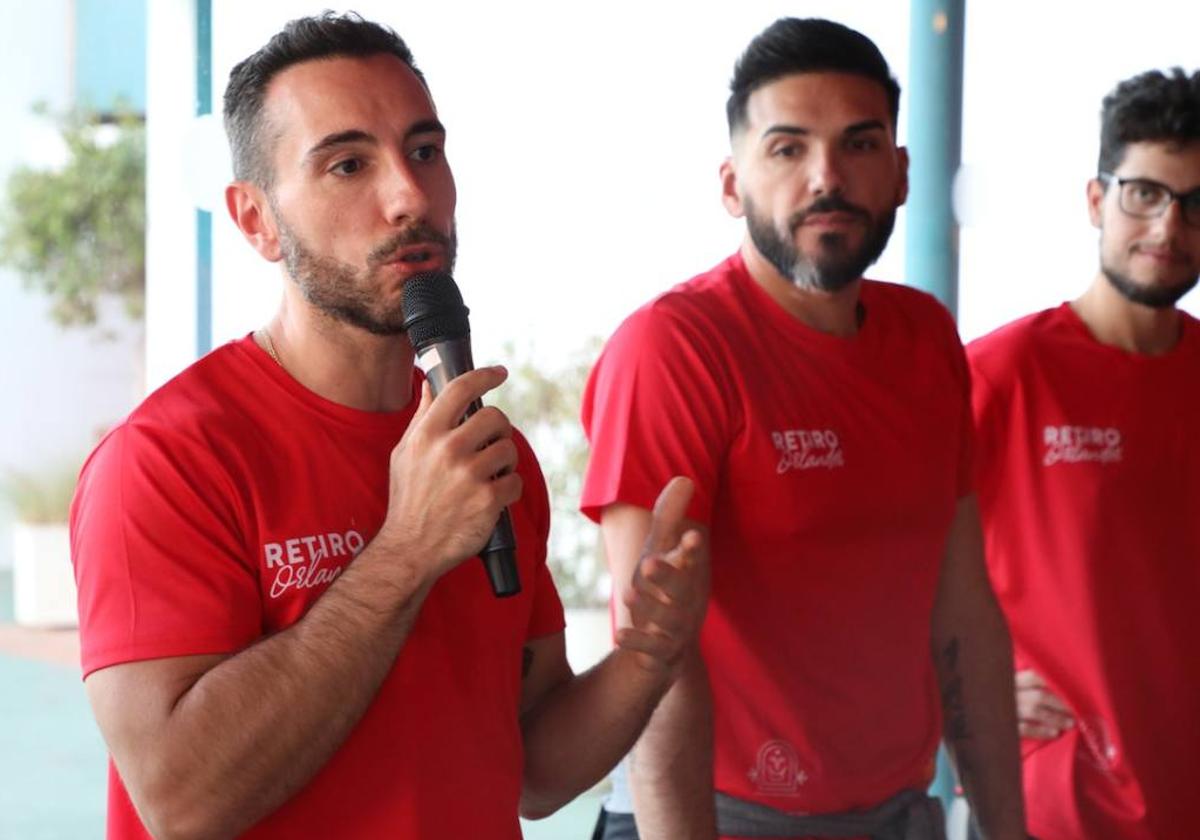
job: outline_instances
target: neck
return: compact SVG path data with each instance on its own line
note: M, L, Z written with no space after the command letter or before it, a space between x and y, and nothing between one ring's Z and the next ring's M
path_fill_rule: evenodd
M1182 320L1176 307L1155 308L1129 301L1116 290L1102 273L1098 273L1087 291L1070 305L1098 342L1133 353L1148 355L1161 355L1171 350L1180 340L1182 329Z
M787 313L811 329L840 338L850 338L857 334L859 327L859 296L862 280L858 279L839 290L831 292L801 287L779 273L775 266L765 259L748 237L742 247L741 254L751 276Z
M267 328L280 365L305 388L332 402L358 410L375 412L398 411L411 401L414 353L406 336L378 336L330 317L286 292L280 309Z

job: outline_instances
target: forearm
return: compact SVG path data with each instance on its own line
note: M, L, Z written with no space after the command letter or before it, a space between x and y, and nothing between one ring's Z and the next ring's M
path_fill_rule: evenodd
M945 741L957 767L958 775L985 838L1025 838L1025 829L1010 637L1002 614L991 594L975 610L961 612L957 621L947 621L934 638L934 653L942 694Z
M640 837L644 840L709 840L716 837L713 782L711 695L705 665L696 651L686 660L681 675L659 704L630 756L630 780Z
M521 811L524 816L536 819L546 816L603 778L631 748L670 683L667 672L651 672L637 662L635 655L618 648L592 669L563 682L522 717L525 757Z
M272 812L305 785L340 747L372 701L404 641L428 588L414 576L405 584L396 582L395 559L380 547L368 547L296 624L215 665L182 694L167 716L161 735L147 750L137 777L143 781L135 797L140 810L170 836L201 837L235 835ZM386 578L377 573L382 564L393 564Z

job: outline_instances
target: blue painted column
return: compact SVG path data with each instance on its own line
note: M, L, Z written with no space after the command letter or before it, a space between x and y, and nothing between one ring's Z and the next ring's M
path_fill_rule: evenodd
M961 161L961 142L965 0L911 0L907 143L910 154L910 188L906 217L906 282L936 295L956 316L958 295L958 226L952 207L953 182Z
M957 317L958 289L959 230L952 206L953 183L961 162L962 106L965 0L911 0L907 146L910 154L910 187L906 217L906 282L935 295ZM929 793L940 797L947 810L955 797L956 779L944 747L939 749L937 773Z
M202 356L212 349L212 214L208 210L196 209L196 357ZM196 26L196 70L195 115L199 117L212 113L212 0L195 0Z

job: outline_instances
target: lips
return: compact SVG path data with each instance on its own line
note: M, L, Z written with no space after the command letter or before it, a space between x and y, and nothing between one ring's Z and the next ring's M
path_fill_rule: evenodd
M1184 258L1182 254L1177 251L1169 249L1140 247L1134 249L1134 253L1145 257L1155 261L1167 264L1173 264L1183 262Z
M861 218L855 214L840 212L827 213L808 214L803 222L803 226L846 226L861 222Z
M439 245L431 243L420 243L401 248L382 261L386 263L393 263L412 264L423 263L441 257L444 249Z

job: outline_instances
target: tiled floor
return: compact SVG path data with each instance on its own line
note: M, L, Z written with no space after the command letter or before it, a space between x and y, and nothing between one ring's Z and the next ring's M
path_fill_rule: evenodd
M0 569L0 840L99 840L103 839L106 760L105 748L92 719L80 681L74 633L25 631L11 624L11 573ZM592 792L580 797L549 819L523 824L526 840L589 840L600 797Z

